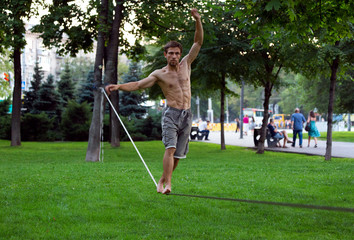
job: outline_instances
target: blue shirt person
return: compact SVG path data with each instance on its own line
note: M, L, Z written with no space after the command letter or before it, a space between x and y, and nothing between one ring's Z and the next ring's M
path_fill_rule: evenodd
M296 108L294 114L292 114L291 119L291 124L293 131L293 142L292 147L295 147L296 139L297 135L299 135L299 144L300 148L302 148L303 134L302 136L303 125L306 121L306 120L302 113L301 114L299 108Z

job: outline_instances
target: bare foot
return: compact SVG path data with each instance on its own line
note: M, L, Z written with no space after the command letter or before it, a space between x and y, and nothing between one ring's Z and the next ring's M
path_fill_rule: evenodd
M162 193L163 191L163 183L159 181L158 185L157 186L157 191L158 193Z
M171 191L171 187L168 185L166 185L166 186L162 193L165 194L169 194Z

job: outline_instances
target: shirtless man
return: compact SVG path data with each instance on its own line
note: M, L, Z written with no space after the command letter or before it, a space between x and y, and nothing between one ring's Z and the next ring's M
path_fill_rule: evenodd
M177 167L180 158L185 158L188 151L188 143L192 124L191 103L191 90L190 85L191 65L197 56L202 45L203 41L203 30L200 15L196 9L192 9L191 14L196 22L196 27L195 31L194 42L188 54L179 62L182 52L182 47L180 43L173 41L167 43L164 48L164 55L167 61L167 66L154 71L148 77L136 82L106 86L105 88L108 94L113 91L118 90L129 91L133 91L152 87L155 83L159 85L167 101L167 107L164 109L162 117L162 140L165 146L165 151L163 159L163 173L158 183L157 192L167 194L171 192L171 179L173 170Z

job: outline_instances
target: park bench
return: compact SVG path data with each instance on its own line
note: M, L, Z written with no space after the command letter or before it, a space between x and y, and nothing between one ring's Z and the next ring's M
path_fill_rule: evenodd
M195 140L195 139L199 140L203 140L203 139L206 135L206 133L201 133L198 128L199 127L192 127L191 130L190 136L191 140Z
M269 129L267 127L266 136L267 144L269 148L277 147L278 143L281 139L276 139L272 137L271 136Z

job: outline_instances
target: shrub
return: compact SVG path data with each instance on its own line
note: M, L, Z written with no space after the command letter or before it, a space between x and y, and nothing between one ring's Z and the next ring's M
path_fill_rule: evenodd
M21 123L21 136L22 140L27 141L47 141L54 140L52 135L50 133L51 128L52 130L53 124L53 120L50 119L46 113L43 112L39 114L34 114L28 113L23 116Z
M5 116L0 116L0 139L5 139L10 140L11 138L11 116L9 115L3 115Z
M62 120L60 126L64 139L64 140L75 141L87 141L88 139L90 125L91 117L91 109L90 105L86 102L80 104L74 101L69 101L67 107L62 115Z

